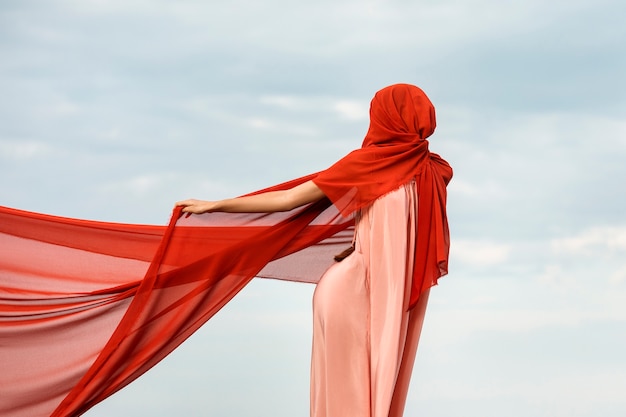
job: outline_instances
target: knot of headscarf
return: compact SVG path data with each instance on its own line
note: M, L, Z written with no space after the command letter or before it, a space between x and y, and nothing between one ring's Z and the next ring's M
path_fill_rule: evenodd
M428 97L420 88L407 84L395 84L378 91L370 103L370 125L361 148L350 153L326 170L319 173L313 180L344 216L348 216L357 210L370 204L378 198L415 179L419 198L413 286L411 293L411 307L415 305L420 294L426 289L435 284L438 278L446 274L449 248L449 235L446 213L446 186L452 178L452 170L448 163L436 154L429 152L427 138L434 132L436 125L435 109Z

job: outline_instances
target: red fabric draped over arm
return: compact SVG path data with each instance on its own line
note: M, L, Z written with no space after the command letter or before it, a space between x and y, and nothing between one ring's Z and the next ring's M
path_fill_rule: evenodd
M0 207L0 344L0 414L18 417L55 416L77 416L134 380L161 360L210 318L256 275L314 283L333 261L333 255L351 242L353 219L342 217L327 199L289 212L270 214L238 214L216 213L182 218L175 212L168 227L127 225L60 218ZM270 189L283 189L311 178L305 177Z

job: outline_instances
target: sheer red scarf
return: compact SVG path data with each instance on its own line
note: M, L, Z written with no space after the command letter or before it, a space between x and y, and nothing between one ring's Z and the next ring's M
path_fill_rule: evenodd
M167 227L110 223L64 218L0 207L0 416L24 417L51 416L78 416L143 374L189 337L256 276L315 283L333 261L333 256L351 242L353 221L350 213L415 177L419 192L417 253L415 293L431 285L445 272L448 244L445 211L445 186L452 173L445 161L428 152L426 138L434 128L434 111L425 95L412 86L394 86L377 94L372 103L372 124L362 147L324 172L304 177L260 191L286 189L313 179L331 198L284 213L260 214L213 213L186 218L176 209ZM385 109L380 109L380 101L385 100Z
M378 91L370 104L370 126L361 148L352 152L313 179L345 216L415 178L419 197L415 256L414 275L410 306L414 306L422 292L436 283L437 279L447 273L449 246L449 234L446 211L446 186L452 178L452 170L448 163L436 154L429 152L427 139L434 131L436 126L435 109L425 93L415 85L397 84Z
M229 301L255 276L314 283L333 262L333 256L351 242L353 220L342 216L329 200L325 200L284 213L260 214L215 213L181 218L180 209L175 210L167 227L110 223L64 218L0 207L0 416L23 417L78 416L133 381L155 365L197 330ZM267 189L274 190L289 188L312 178L308 176Z

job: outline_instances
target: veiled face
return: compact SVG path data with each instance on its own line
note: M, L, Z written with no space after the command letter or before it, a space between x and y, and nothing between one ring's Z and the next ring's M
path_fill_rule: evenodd
M407 84L396 84L387 87L377 92L372 100L370 110L370 126L362 146L377 145L388 145L400 143L413 142L425 139L434 132L436 125L435 110L430 100L422 90L415 86Z

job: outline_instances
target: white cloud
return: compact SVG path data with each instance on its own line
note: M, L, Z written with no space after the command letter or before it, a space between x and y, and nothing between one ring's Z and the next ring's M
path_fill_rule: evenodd
M273 105L287 110L299 112L307 112L313 114L331 112L337 115L341 118L351 121L366 121L369 117L369 103L352 99L340 98L334 98L322 96L311 96L311 95L296 97L297 96L273 95L271 96L262 96L259 101L263 104Z
M164 6L163 2L155 2L161 4L156 5L154 1L144 0L118 1L104 0L91 0L87 2L76 0L60 0L59 3L62 4L69 9L75 12L100 15L101 14L112 14L127 13L131 12L144 14L156 11L158 6Z
M262 117L253 117L245 120L245 124L254 129L263 130L279 133L283 135L310 136L314 136L318 133L313 127L303 124L299 124L282 121L277 121Z
M47 143L38 141L25 140L21 141L17 140L0 140L0 158L20 160L42 157L49 155L55 150Z
M464 196L473 198L486 200L496 198L502 198L508 196L511 192L506 188L504 184L495 179L491 179L473 182L469 179L459 178L455 178L448 187L448 192L452 195L461 194Z
M113 195L135 195L133 196L144 195L147 193L153 192L161 186L165 179L163 175L159 174L146 174L134 177L115 182L110 182L103 184L100 188L102 193Z
M267 104L276 106L285 109L298 109L310 103L307 99L299 98L294 96L276 95L269 96L262 96L259 101L263 104Z
M626 381L623 369L618 368L612 371L604 370L566 375L555 375L545 370L537 369L538 375L533 379L519 376L508 381L492 381L486 384L478 384L439 378L435 374L432 381L421 384L417 395L422 403L437 400L442 400L448 403L463 402L476 407L487 402L492 406L483 408L490 410L501 410L497 415L523 416L528 415L522 410L534 410L533 415L551 417L576 417L597 415L598 409L606 410L601 415L619 416L626 405L622 389ZM490 368L479 370L488 376L495 371ZM511 410L511 404L516 404L515 408Z
M625 265L621 267L612 272L609 276L609 283L613 285L621 284L626 282L626 265Z
M129 198L144 201L146 196L162 199L163 192L169 195L173 205L173 198L185 198L193 195L206 198L224 198L233 196L233 188L227 180L222 181L209 179L201 174L192 174L186 175L176 172L157 172L155 173L146 173L121 180L104 182L99 186L99 190L104 200L116 199L121 195L127 202Z
M341 117L349 120L353 120L358 121L362 120L364 121L369 119L368 104L363 102L350 100L342 100L334 103L333 108Z
M562 238L553 239L551 243L552 249L558 254L581 255L591 256L592 255L598 255L603 258L616 252L626 252L626 226L616 225L589 228L576 235Z
M506 262L509 258L511 250L511 245L500 242L460 239L456 239L451 246L451 252L450 257L455 261L459 261L468 265L485 267Z
M247 120L247 124L252 127L258 129L270 129L275 128L275 124L268 120L263 118L257 118L251 118Z
M581 291L585 289L585 284L580 275L576 274L567 267L567 262L560 263L551 263L544 266L543 271L538 274L535 278L540 285L544 287L543 290L549 289L559 294L570 293L573 291Z
M447 336L443 340L449 337L453 338L446 343L466 337L470 334L481 332L509 332L516 333L529 331L544 327L559 326L571 326L582 322L590 317L588 312L580 311L576 309L553 311L534 308L530 305L529 308L500 310L495 315L493 309L479 308L456 309L452 308L437 312L437 321L445 325ZM597 318L595 312L593 318Z

